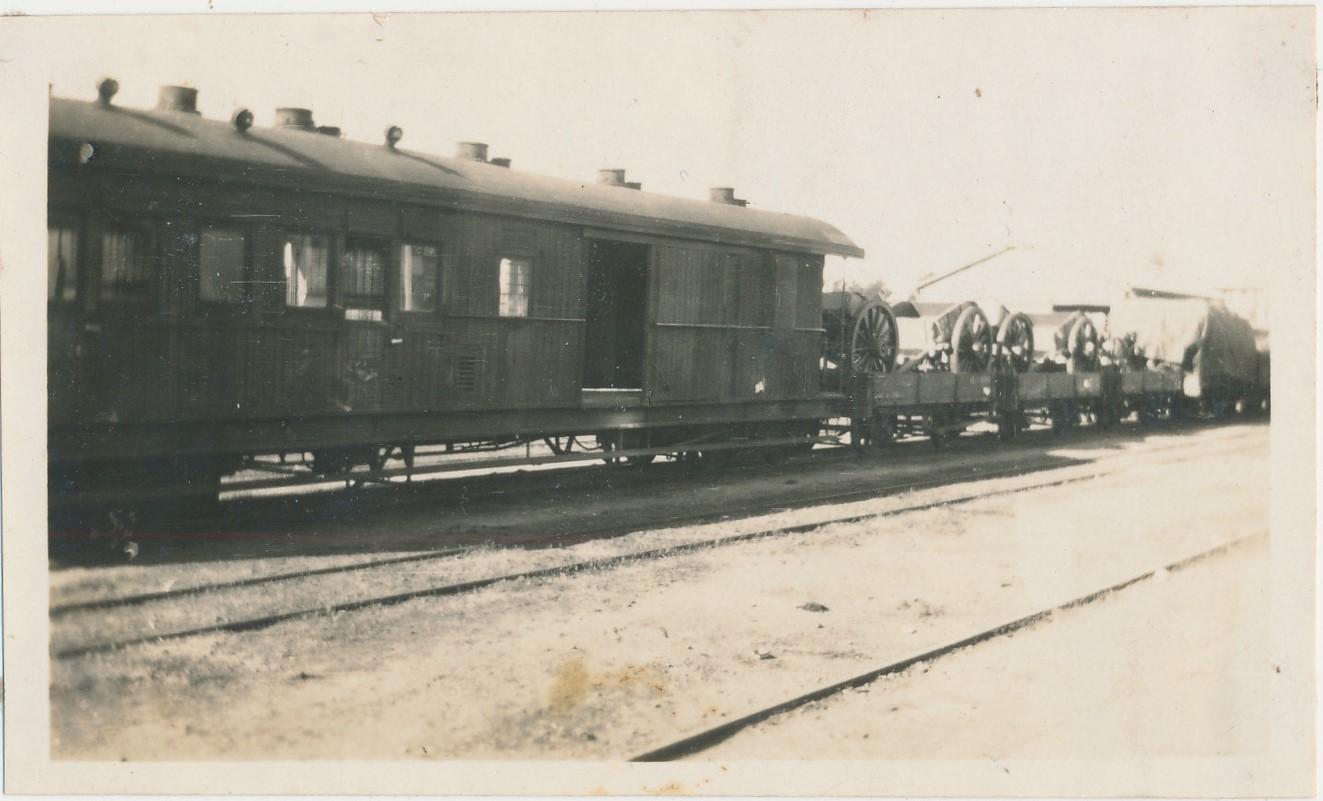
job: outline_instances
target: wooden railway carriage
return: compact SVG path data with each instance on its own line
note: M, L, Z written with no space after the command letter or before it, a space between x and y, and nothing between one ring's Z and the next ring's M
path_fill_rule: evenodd
M726 190L705 203L646 193L607 170L608 185L532 176L486 156L486 146L465 144L453 159L403 150L395 128L381 145L344 140L300 109L280 109L277 128L255 129L246 110L227 123L197 115L194 90L165 88L157 110L117 107L107 84L99 102L51 100L49 146L49 451L54 491L178 481L209 487L248 454L313 452L325 473L378 458L383 446L511 441L558 435L600 434L619 445L656 445L697 436L787 430L830 415L818 378L824 338L820 312L823 254L860 256L863 252L835 228L813 219L750 209Z

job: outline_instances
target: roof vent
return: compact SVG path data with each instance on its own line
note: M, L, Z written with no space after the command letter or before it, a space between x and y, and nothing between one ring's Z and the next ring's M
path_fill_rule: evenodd
M487 160L488 146L486 143L474 142L459 142L456 157L462 159L485 162Z
M239 108L232 116L231 121L236 130L241 133L245 133L252 127L254 120L254 115L248 108Z
M641 190L642 186L642 182L626 182L623 184L626 188L634 190Z
M385 132L385 142L387 147L394 150L404 134L402 129L398 126L390 126Z
M99 81L97 86L99 101L102 105L110 105L114 95L118 92L119 86L117 81L109 76Z
M276 127L304 130L315 130L312 111L305 108L283 107L275 109Z
M626 171L623 169L611 168L609 169L599 169L597 175L597 181L599 184L613 186L626 186L625 177Z
M317 133L338 138L342 136L341 128L337 126L317 126L316 131Z
M504 168L509 168L511 165L511 159L506 157L498 157L489 159L489 163L496 166Z
M748 201L744 199L739 199L735 197L735 191L733 187L714 187L709 189L709 198L712 202L743 207L748 205Z
M160 87L158 97L157 110L197 114L197 89L183 86L166 85Z

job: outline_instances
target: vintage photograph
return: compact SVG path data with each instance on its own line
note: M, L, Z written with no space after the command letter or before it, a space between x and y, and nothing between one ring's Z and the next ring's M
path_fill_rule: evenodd
M1317 44L1313 7L1284 7L127 15L0 18L0 77L13 109L0 142L12 171L3 206L7 762L11 790L149 792L1301 796L1315 793L1314 465Z

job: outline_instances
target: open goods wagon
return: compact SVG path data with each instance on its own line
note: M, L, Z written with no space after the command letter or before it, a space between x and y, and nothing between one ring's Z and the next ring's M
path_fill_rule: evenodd
M827 315L829 335L838 331L841 354L856 354L852 372L842 383L853 442L882 444L904 434L923 433L937 444L981 421L994 424L1002 438L1010 438L1033 422L1049 424L1060 433L1084 421L1109 426L1134 414L1142 423L1189 414L1220 416L1236 406L1265 409L1268 390L1267 354L1255 355L1253 338L1246 323L1222 307L1177 315L1181 334L1167 337L1192 341L1174 360L1151 348L1147 359L1142 346L1154 337L1133 329L1134 314L1121 313L1110 329L1121 334L1103 342L1092 320L1081 312L1060 325L1046 359L1034 361L1033 326L1027 316L1002 310L994 323L972 301L954 305L933 322L928 352L903 362L894 357L895 315L882 300L859 297L847 303L829 296L824 308L856 308L855 321L878 316L887 322L869 325L851 321L833 328ZM893 358L878 370L867 355L885 344L892 347ZM864 341L881 331L871 346Z

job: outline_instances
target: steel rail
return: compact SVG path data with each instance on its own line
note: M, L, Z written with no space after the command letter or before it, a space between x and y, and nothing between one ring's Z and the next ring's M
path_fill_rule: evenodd
M51 618L59 617L72 613L131 606L224 590L248 587L385 566L440 559L466 552L467 548L453 548L440 551L318 568L225 581L221 581L175 589L52 605L49 611Z
M1093 603L1109 595L1120 592L1164 572L1174 572L1263 536L1258 534L1231 541L1095 591L1050 608L1038 611L959 640L809 692L662 746L632 758L631 762L654 762L671 761L699 753L728 740L748 728L806 705L829 698L847 690L867 685L885 676L901 673L917 665L932 662L958 651L1016 632L1043 621L1060 612Z
M732 514L750 516L852 501L892 496L904 492L941 486L964 480L984 480L1081 465L1083 461L1045 457L994 471L981 471L975 466L962 467L960 476L946 472L940 477L897 482L879 487L816 495L770 506L760 502L725 508L720 512L672 515L652 519L645 524L611 525L576 529L573 539L604 538L623 536L649 527L704 524L729 519ZM386 566L439 560L462 554L481 546L476 544L424 553L232 580L215 582L167 590L52 605L48 613L53 619L74 613L126 607L214 592L340 573L364 571ZM502 541L505 546L552 543L569 537L536 535ZM1177 443L1157 450L1180 449L1185 443ZM1112 471L1093 475L1109 475Z
M395 605L413 600L458 595L486 588L503 582L569 576L584 572L616 568L629 564L775 537L806 532L830 526L845 525L940 507L957 505L993 497L1093 480L1114 471L1055 479L1022 486L977 492L889 509L772 528L556 566L443 585L239 620L222 622L206 626L60 650L52 654L54 658L65 659L115 651L127 647L222 633L239 633L263 629L289 621ZM1001 475L989 473L979 478L994 478L1037 471L1020 468L1006 471ZM1036 470L1062 466L1057 462Z
M787 503L778 503L769 507L766 503L756 502L734 507L725 507L722 511L671 515L623 526L616 524L576 529L573 539L606 538L626 535L649 527L703 524L728 519L732 514L747 516L813 507L852 499L886 497L904 492L944 485L965 479L983 480L1008 475L1018 475L1056 467L1079 466L1078 461L1045 458L998 471L981 471L970 467L970 475L946 473L940 477L898 482L879 487L811 496ZM479 546L475 545L406 556L372 560L319 568L189 586L175 589L52 605L49 612L52 618L74 613L132 606L200 594L331 574L361 571L386 566L443 559L469 551ZM505 540L501 544L508 546L551 543L566 537L537 535Z

